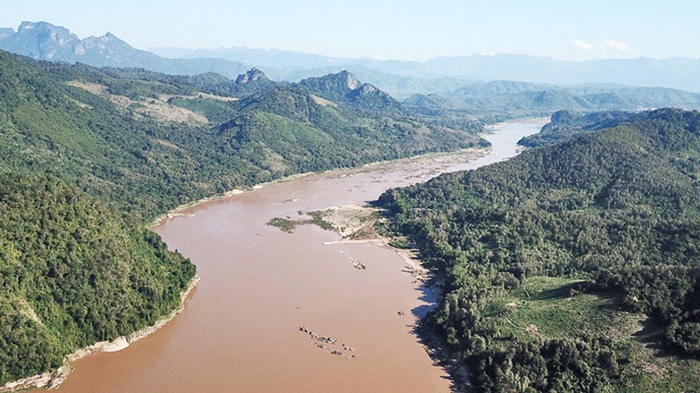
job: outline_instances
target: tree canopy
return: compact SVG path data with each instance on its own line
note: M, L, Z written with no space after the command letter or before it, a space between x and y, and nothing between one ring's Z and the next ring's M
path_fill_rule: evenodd
M640 113L612 128L527 152L509 161L467 172L442 175L423 185L391 190L381 196L379 203L389 209L394 229L408 237L427 266L444 282L444 293L430 319L471 371L472 382L483 391L586 391L631 390L633 385L642 391L649 378L660 381L640 371L649 359L639 354L647 353L637 337L661 344L675 355L686 388L698 389L698 361L700 342L700 305L697 300L700 288L700 112L664 109ZM620 322L636 316L647 329L639 332ZM589 315L609 315L607 322L582 317L593 307L597 311ZM685 389L666 380L670 390Z

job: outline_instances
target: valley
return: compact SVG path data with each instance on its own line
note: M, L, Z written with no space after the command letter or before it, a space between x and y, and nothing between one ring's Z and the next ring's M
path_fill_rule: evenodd
M441 367L434 365L413 329L433 304L436 290L424 287L405 271L405 260L393 250L373 244L342 241L337 233L308 225L298 226L289 233L267 224L271 218L309 219L307 213L340 206L361 206L377 197L386 189L425 181L441 173L472 168L506 159L516 153L516 140L540 129L543 119L535 122L506 124L487 137L493 147L486 156L476 151L414 158L304 176L192 206L153 228L172 249L176 249L196 264L201 281L188 300L185 311L155 335L147 337L121 352L99 354L76 361L74 372L58 390L68 392L107 391L150 391L156 388L176 392L199 390L271 391L282 385L288 392L323 391L448 391L450 383ZM335 344L317 341L310 333L337 339ZM358 269L353 262L361 263L366 269Z
M0 392L55 387L64 392L238 391L343 392L369 391L590 392L691 392L700 389L700 135L698 58L592 58L582 62L526 55L500 54L442 57L422 61L339 58L288 51L236 48L205 50L168 49L175 59L138 49L111 33L82 39L64 27L45 22L22 22L18 29L0 27L0 386ZM615 39L594 43L575 38L571 50L630 53L635 49ZM234 28L274 10L243 16L233 13L223 26ZM480 20L460 18L460 32ZM542 29L564 19L548 19Z

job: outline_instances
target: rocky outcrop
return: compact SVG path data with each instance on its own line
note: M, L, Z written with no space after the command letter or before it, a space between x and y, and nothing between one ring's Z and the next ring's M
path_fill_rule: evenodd
M309 78L301 81L299 85L324 98L337 103L342 103L359 109L379 112L385 114L397 115L402 113L403 109L400 103L384 92L373 85L366 83L362 83L351 73L345 70L335 74L332 74L317 78Z
M266 81L268 80L265 74L260 70L256 68L252 68L244 74L238 76L235 81L236 84L245 84L255 82L259 80Z
M304 326L300 326L298 331L308 334L311 339L314 340L316 346L321 349L329 351L331 355L343 356L343 351L348 352L354 352L356 348L353 348L345 344L338 345L338 339L333 337L327 336L323 336ZM357 354L353 353L344 358L347 360L357 358ZM342 352L338 347L342 347Z
M228 77L234 77L247 68L241 63L219 59L171 59L163 58L152 53L134 48L124 41L110 33L97 37L89 37L82 40L66 28L45 22L23 22L16 32L12 29L4 28L0 29L0 49L39 60L56 61L71 63L78 62L98 67L131 67L142 68L158 72L180 75L194 75L210 72L215 72Z

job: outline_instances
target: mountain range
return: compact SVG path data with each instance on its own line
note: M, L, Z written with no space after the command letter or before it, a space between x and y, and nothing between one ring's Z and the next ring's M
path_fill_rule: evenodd
M170 74L192 75L207 72L214 72L233 78L251 67L236 62L219 59L167 59L147 51L135 49L131 46L111 33L107 33L100 37L90 37L81 39L64 27L56 26L46 22L23 22L16 31L7 28L0 30L0 49L19 54L39 60L58 61L72 63L80 62L98 67L137 67Z
M103 36L80 39L67 29L44 22L24 22L16 32L12 29L0 29L0 48L35 59L86 64L98 67L132 67L169 74L190 75L189 83L225 94L239 97L267 90L276 84L268 78L308 89L318 96L359 109L370 109L391 115L410 114L430 123L453 128L469 128L475 119L487 122L530 116L548 116L555 111L566 109L578 111L615 110L635 111L670 106L688 109L700 109L700 94L678 89L593 83L570 85L553 84L567 75L567 81L616 80L612 74L597 70L596 62L586 63L597 77L585 77L571 68L582 67L585 63L569 63L524 56L473 56L469 58L437 59L425 63L363 59L339 59L293 52L256 50L241 48L189 51L173 49L165 52L183 57L174 60L134 48L110 33ZM680 78L684 73L661 63L654 64L640 60L623 62L627 64L644 64L655 69L654 73L641 73L645 75L661 74L666 78ZM518 79L522 80L468 81L468 77ZM678 67L692 67L693 61L677 59ZM691 86L695 75L685 78L685 85ZM528 80L546 80L550 83L525 82ZM242 83L258 79L262 78L263 83ZM369 83L355 85L357 78ZM611 67L611 71L622 72L620 67ZM224 58L207 58L194 56L219 56Z
M423 62L388 60L378 60L366 58L352 59L335 58L289 51L253 49L239 47L191 50L168 48L153 48L152 52L163 55L176 55L181 59L217 58L253 64L269 69L269 75L284 77L295 76L309 77L302 73L317 70L321 73L336 72L341 69L350 69L364 79L380 85L377 81L367 77L365 70L405 77L429 79L451 78L466 81L484 81L505 80L569 85L587 83L614 83L637 86L656 87L665 87L700 92L700 78L696 72L700 67L700 59L686 58L655 59L649 58L592 60L578 62L516 54L476 55L457 57L440 57Z
M412 112L433 114L462 112L466 111L475 117L484 121L533 116L547 116L559 110L566 109L584 112L617 110L634 111L664 107L676 107L688 109L700 109L700 94L669 88L639 87L614 84L589 84L573 86L561 86L549 84L507 81L472 82L457 89L437 94L417 94L409 97L403 101L403 105Z
M613 83L634 86L661 87L700 92L700 59L686 58L653 59L649 58L594 60L578 62L514 54L476 55L461 57L442 57L423 62L390 60L378 60L366 58L349 59L279 50L252 49L239 47L211 49L154 48L151 52L135 49L109 32L101 37L78 38L67 29L44 22L23 22L16 31L11 28L0 28L0 49L42 60L81 62L95 66L140 67L165 73L191 75L214 71L231 79L253 66L260 68L274 80L296 81L347 70L397 98L403 99L415 93L441 93L463 87L469 83L502 80L565 85L576 85L588 83L607 84Z

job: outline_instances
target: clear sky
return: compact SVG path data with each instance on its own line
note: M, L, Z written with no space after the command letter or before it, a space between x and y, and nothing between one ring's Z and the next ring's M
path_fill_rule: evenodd
M465 56L476 54L514 53L574 60L597 58L676 57L700 58L700 0L350 0L346 1L320 0L118 0L111 1L59 0L0 0L0 27L17 28L22 21L44 21L66 27L79 37L100 36L110 32L139 49L158 47L207 48L241 46L250 48L281 49L339 57L369 57L381 59L422 60L443 56Z

